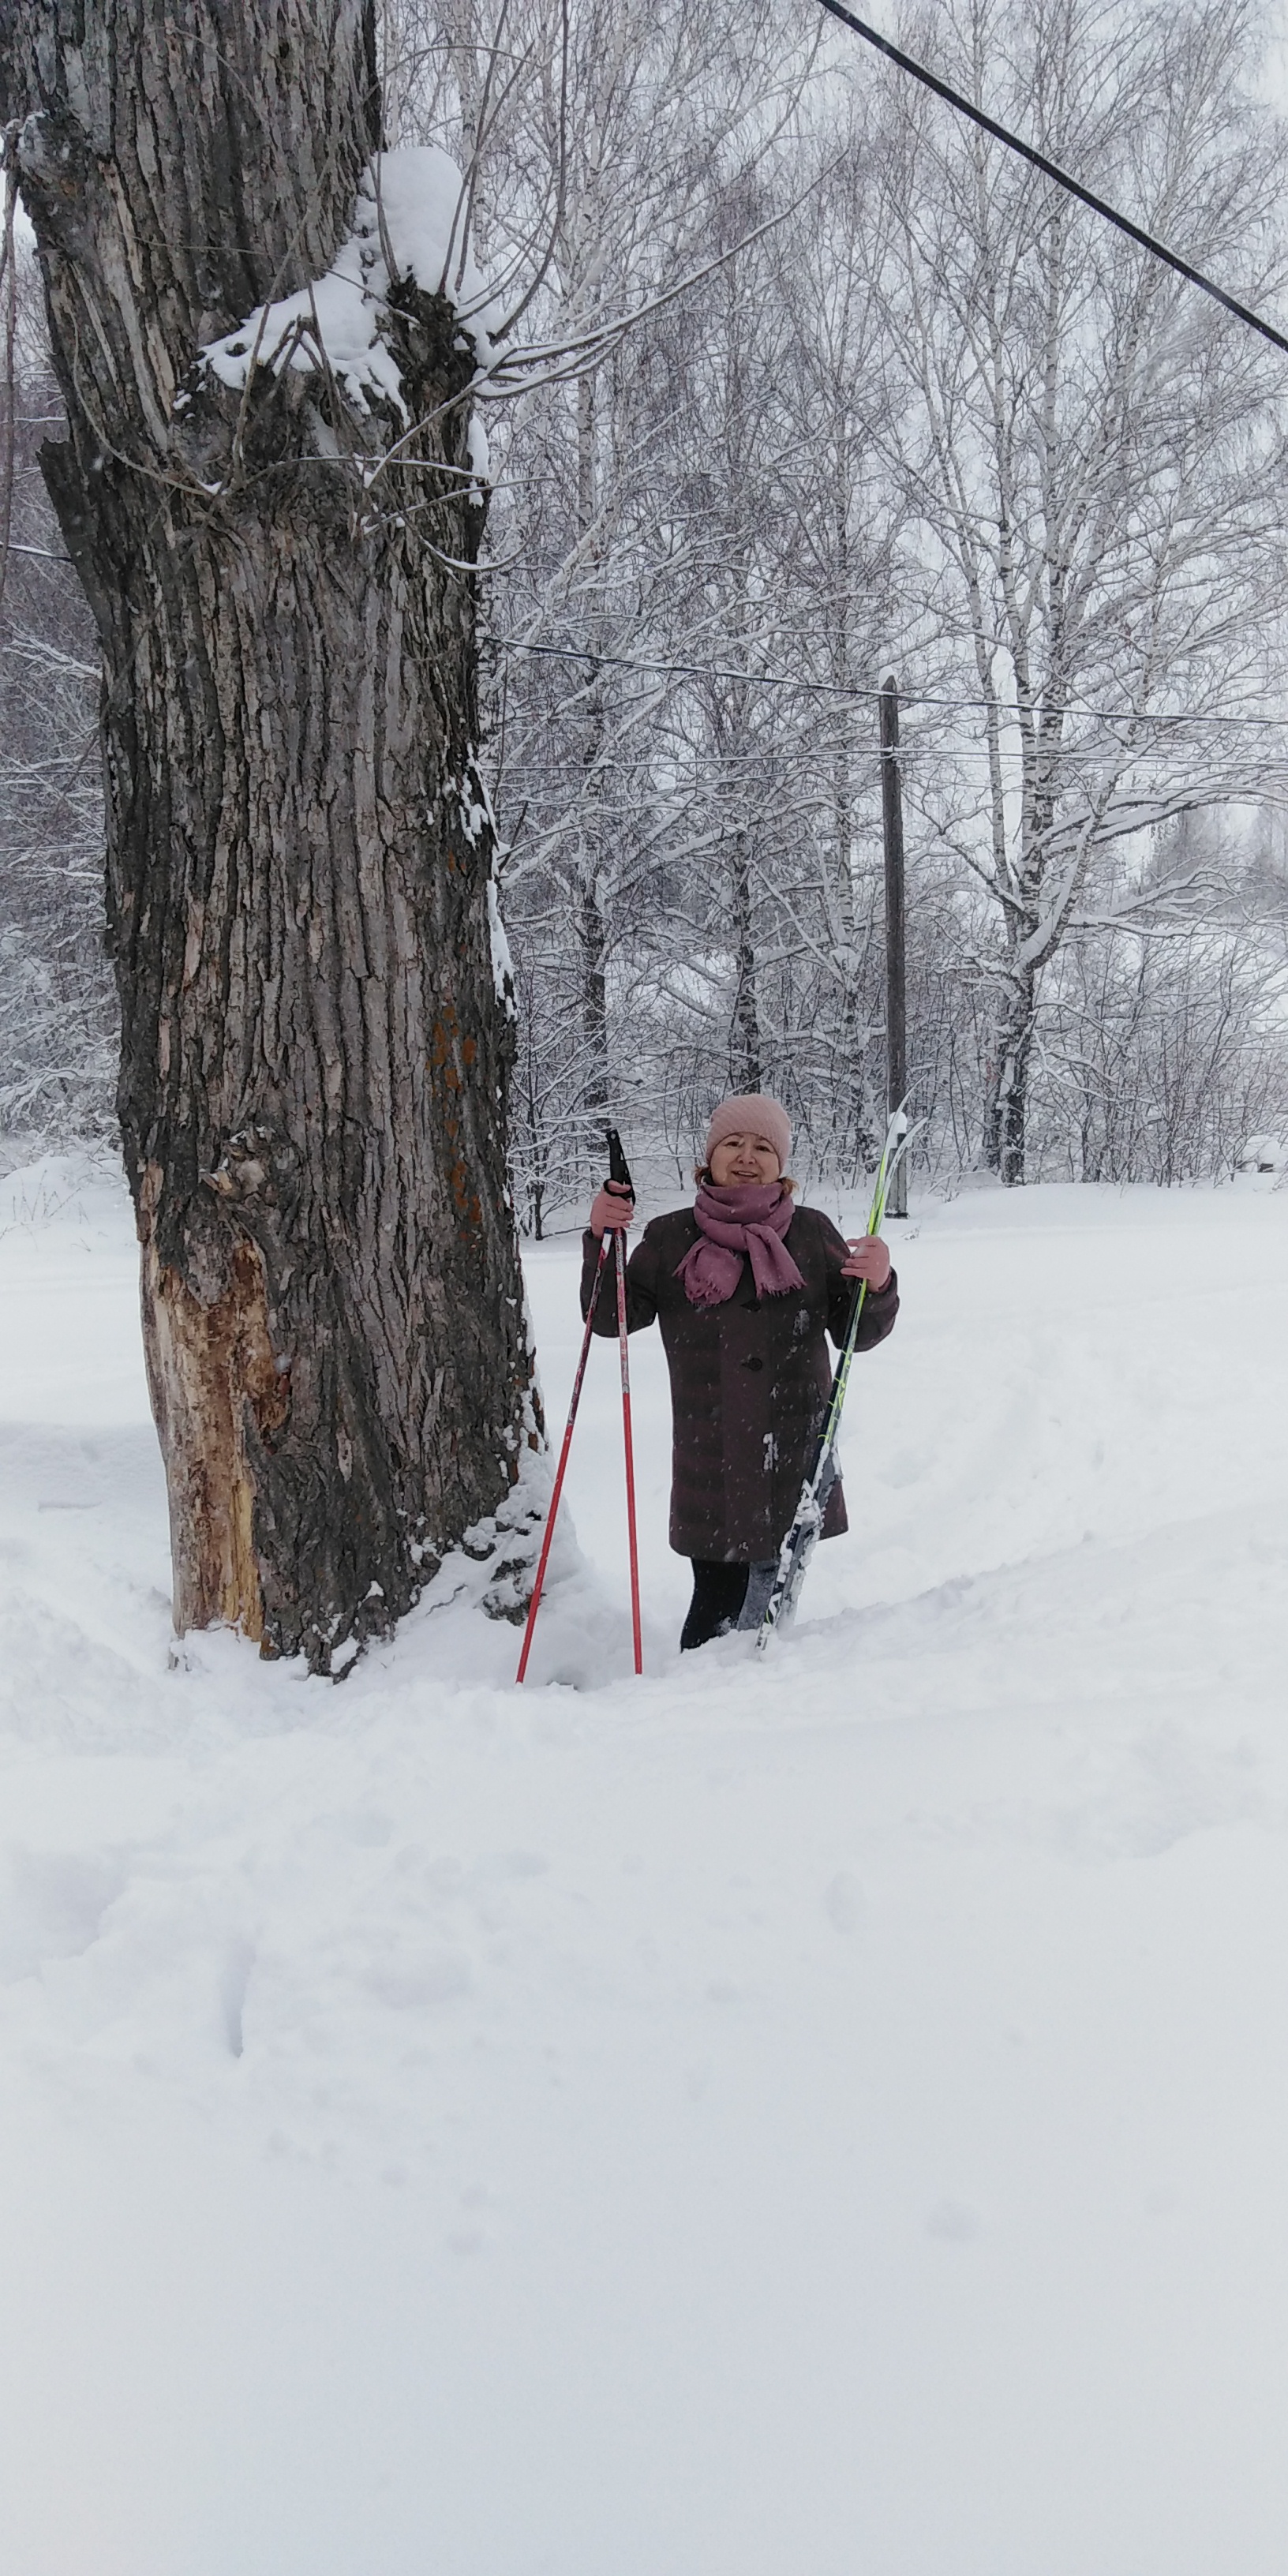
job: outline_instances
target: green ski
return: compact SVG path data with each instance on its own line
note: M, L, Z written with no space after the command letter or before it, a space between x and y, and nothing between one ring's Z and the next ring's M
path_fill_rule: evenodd
M859 1285L833 1379L813 1461L804 1483L794 1519L783 1540L771 1588L758 1625L757 1650L763 1651L775 1629L791 1618L821 1527L836 1474L836 1444L859 1323L866 1300L867 1281ZM910 1129L902 1106L891 1115L877 1173L866 1233L879 1234L883 1222L891 1178L918 1129Z

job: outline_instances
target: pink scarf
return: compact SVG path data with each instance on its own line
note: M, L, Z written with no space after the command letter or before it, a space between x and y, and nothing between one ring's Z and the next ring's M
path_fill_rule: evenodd
M803 1288L805 1282L783 1241L794 1215L792 1196L777 1184L719 1188L705 1182L699 1186L694 1210L702 1239L691 1248L677 1269L690 1303L698 1307L716 1306L732 1296L742 1276L744 1257L749 1255L757 1296L772 1296Z

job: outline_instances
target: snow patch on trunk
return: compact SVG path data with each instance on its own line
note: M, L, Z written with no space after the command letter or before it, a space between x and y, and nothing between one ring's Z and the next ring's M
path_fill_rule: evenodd
M411 420L388 336L390 295L397 284L409 280L424 293L448 298L482 366L492 354L487 325L494 318L486 287L469 250L465 182L455 162L437 146L415 146L375 156L364 175L350 232L325 276L284 298L256 309L235 330L201 349L201 364L225 385L241 392L256 367L331 374L361 413L376 403L389 403L404 422ZM472 499L481 504L487 471L487 441L481 430L471 437Z
M508 1018L517 1019L513 962L500 910L497 879L494 865L486 886L492 964L495 990Z
M482 509L486 506L490 485L490 447L487 432L481 420L476 414L470 420L467 439L467 450L473 478L467 496L471 506Z
M500 910L498 860L500 855L495 817L487 787L476 764L472 759L459 791L462 825L468 840L476 846L485 827L492 836L493 859L486 886L490 947L495 994L509 1020L517 1019L513 960Z

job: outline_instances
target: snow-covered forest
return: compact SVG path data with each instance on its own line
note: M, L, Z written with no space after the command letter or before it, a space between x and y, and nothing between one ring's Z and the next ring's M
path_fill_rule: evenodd
M1242 1141L1288 1123L1282 588L1283 360L801 4L518 0L504 12L391 0L381 23L390 140L441 142L466 171L475 256L523 351L483 408L490 449L483 752L503 843L503 898L521 1001L510 1138L523 1226L538 1234L597 1171L606 1110L658 1180L687 1170L694 1124L724 1086L776 1089L795 1113L802 1167L849 1182L870 1163L885 1096L876 689L899 679L909 868L909 1065L931 1173L1172 1181L1228 1170ZM5 1157L111 1129L115 1036L101 937L96 651L35 461L57 415L33 261L20 242L10 281L12 474L0 645L0 1136ZM908 19L920 54L1107 195L1267 311L1285 285L1285 134L1261 87L1264 20L1210 0L1182 11L959 0Z

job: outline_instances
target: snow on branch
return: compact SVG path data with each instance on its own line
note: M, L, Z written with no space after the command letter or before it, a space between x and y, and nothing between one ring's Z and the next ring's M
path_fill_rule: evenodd
M390 404L405 424L411 421L389 335L390 299L397 284L409 280L426 294L446 297L483 366L492 358L489 326L495 318L465 235L465 180L449 154L434 146L416 146L376 155L368 167L358 196L353 225L325 277L252 313L232 332L201 350L202 365L224 384L240 393L256 367L330 373L362 413L374 402Z

